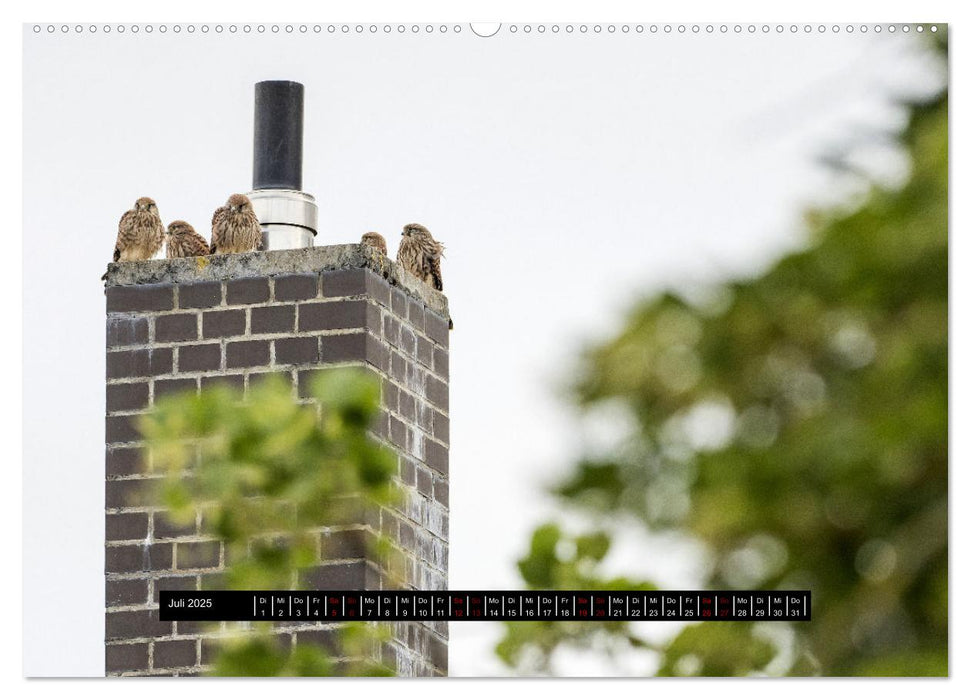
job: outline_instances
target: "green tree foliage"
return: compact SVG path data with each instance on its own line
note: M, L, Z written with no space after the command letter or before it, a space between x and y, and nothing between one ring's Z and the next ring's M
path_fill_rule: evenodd
M219 587L238 590L301 588L301 572L317 562L321 527L361 521L361 508L393 504L399 496L392 480L396 470L395 455L368 436L367 429L379 409L379 383L366 372L346 369L320 372L312 386L315 403L303 404L294 401L291 384L275 376L253 384L246 401L234 390L218 386L199 393L163 397L141 424L155 467L166 471L159 487L173 523L193 523L199 511L208 534L223 541L226 564ZM251 626L240 624L235 634L225 636L214 665L214 675L388 675L390 670L371 660L388 631L380 625L347 624L336 630L339 662L316 645L298 644L291 650L280 647L269 622Z
M597 530L576 536L567 535L555 523L548 523L536 529L532 535L529 552L518 564L520 575L530 588L548 590L652 590L656 587L648 582L620 577L605 579L596 575L597 566L608 552L611 542L609 533ZM609 655L622 652L631 646L648 648L647 643L630 633L628 623L619 621L591 623L589 621L552 621L506 622L506 635L496 648L499 657L511 664L518 664L534 673L550 673L550 655L562 643L599 650Z
M627 623L569 625L511 624L497 651L502 659L523 671L544 671L558 645L609 650L643 648L659 654L659 674L936 675L947 674L947 347L947 162L947 93L925 103L909 105L912 119L900 138L911 159L911 177L900 190L873 187L861 207L812 213L807 219L811 235L804 250L788 255L759 277L727 284L705 304L692 303L672 293L644 301L633 310L620 334L583 356L574 390L582 410L619 405L637 422L637 434L608 458L581 461L553 491L564 505L598 521L597 547L585 550L550 524L540 528L519 568L527 584L539 588L612 585L596 578L597 563L609 545L602 534L621 518L652 532L675 530L701 541L708 555L708 588L809 588L814 596L812 622L764 625L712 622L690 625L666 645L644 643Z

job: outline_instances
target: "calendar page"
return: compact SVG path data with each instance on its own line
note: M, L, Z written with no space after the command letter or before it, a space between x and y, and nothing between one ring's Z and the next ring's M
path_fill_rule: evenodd
M226 16L205 22L37 21L23 24L24 674L28 676L760 677L948 676L948 24L928 22L716 21L236 21Z

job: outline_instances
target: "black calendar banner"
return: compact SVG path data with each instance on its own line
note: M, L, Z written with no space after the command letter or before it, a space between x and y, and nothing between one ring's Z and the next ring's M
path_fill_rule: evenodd
M807 621L811 619L811 592L799 590L775 591L383 591L164 591L160 591L160 620L165 621L438 621L552 621Z

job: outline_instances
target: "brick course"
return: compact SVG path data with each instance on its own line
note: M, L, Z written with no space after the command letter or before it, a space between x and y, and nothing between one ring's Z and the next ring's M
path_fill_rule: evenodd
M399 454L398 479L406 497L399 508L368 511L358 523L321 523L320 562L302 573L302 586L321 588L447 588L448 516L448 313L445 298L415 281L382 256L370 257L357 245L217 257L201 272L192 261L154 261L114 265L109 268L106 334L106 674L111 675L199 675L212 661L211 629L197 622L163 623L156 618L159 590L197 590L218 585L226 552L208 535L201 515L193 523L170 523L161 505L146 497L146 481L160 476L149 471L152 460L141 452L136 419L168 393L225 384L242 390L273 374L293 383L297 397L307 397L310 380L319 367L349 364L367 366L381 378L382 413L372 431ZM393 637L381 654L402 675L447 675L447 624L395 623ZM280 643L311 642L333 650L333 623L284 623L279 630ZM385 561L370 561L365 544L379 533L386 533L395 543ZM393 578L392 571L403 571L404 581Z

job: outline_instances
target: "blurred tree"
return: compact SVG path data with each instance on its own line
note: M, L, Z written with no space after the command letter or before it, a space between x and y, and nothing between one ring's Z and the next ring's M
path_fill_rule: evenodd
M379 383L364 371L346 370L321 371L313 384L313 396L319 406L294 402L290 383L274 376L254 384L246 401L230 388L216 387L194 394L170 395L158 401L157 409L143 419L142 428L155 465L168 473L159 487L171 521L194 522L198 511L210 535L223 541L226 565L218 587L239 590L301 588L301 571L317 562L321 527L361 521L360 508L393 504L398 496L392 478L396 470L395 456L370 437L366 430L379 409ZM270 623L238 624L237 634L225 637L213 667L213 675L390 675L390 670L378 663L376 651L388 634L384 626L362 623L341 625L335 635L340 663L318 646L298 643L292 650L280 646Z
M563 504L593 519L598 533L571 539L550 523L539 528L519 568L526 583L534 588L611 587L618 582L596 578L597 564L608 552L611 528L622 519L652 532L676 530L702 542L708 555L708 588L809 588L814 596L811 623L705 623L687 626L669 644L648 644L628 623L509 623L496 652L508 664L526 672L548 672L553 652L561 646L609 652L644 649L659 655L659 674L940 675L947 674L947 428L948 410L947 94L909 107L910 121L900 139L912 162L910 180L896 192L873 186L861 207L811 213L807 221L812 236L804 250L787 256L758 278L727 284L706 303L693 304L671 293L640 303L616 338L585 353L573 390L582 411L618 405L636 422L637 432L608 458L582 460L553 491Z

